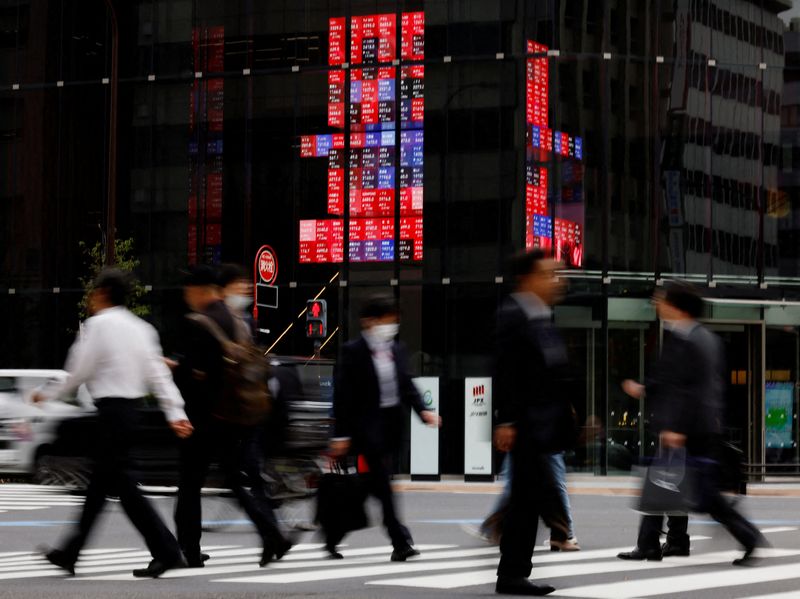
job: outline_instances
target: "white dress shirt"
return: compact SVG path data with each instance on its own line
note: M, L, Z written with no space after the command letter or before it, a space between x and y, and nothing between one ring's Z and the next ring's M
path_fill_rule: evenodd
M122 307L112 307L99 312L84 323L81 334L70 349L65 368L70 375L62 382L42 392L48 400L73 393L84 383L95 400L106 398L123 398L136 399L144 397L150 392L155 395L163 412L169 422L187 419L184 409L184 401L172 378L170 371L164 362L158 334L152 326Z
M380 408L396 407L400 403L396 365L393 352L393 341L386 342L377 340L368 331L364 331L363 335L371 352L373 364L375 369L378 380L380 393Z

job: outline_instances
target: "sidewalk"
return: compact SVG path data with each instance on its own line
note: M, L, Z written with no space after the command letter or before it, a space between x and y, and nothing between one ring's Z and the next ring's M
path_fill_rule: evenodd
M638 476L598 476L582 474L570 474L568 478L568 490L571 495L618 496L630 497L639 495L641 482ZM504 482L464 482L461 476L443 476L441 481L412 481L407 477L396 477L393 483L395 490L402 492L436 492L482 494L499 494L504 487ZM769 480L765 482L747 483L747 495L759 497L800 497L800 479L783 479Z

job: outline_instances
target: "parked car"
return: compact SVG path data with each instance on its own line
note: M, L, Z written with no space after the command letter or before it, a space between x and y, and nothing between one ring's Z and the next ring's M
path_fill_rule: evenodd
M59 428L63 422L93 414L96 410L87 389L82 385L74 396L36 404L31 403L32 394L49 383L66 379L67 373L62 370L0 370L0 473L27 475L40 482L55 484L70 484L69 477L54 476L51 460Z

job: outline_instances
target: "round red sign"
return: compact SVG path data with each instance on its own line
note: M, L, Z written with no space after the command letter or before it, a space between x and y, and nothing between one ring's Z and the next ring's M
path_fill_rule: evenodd
M273 284L277 277L278 265L276 256L273 250L268 246L263 246L258 254L257 263L258 272L261 279L262 283L269 285Z

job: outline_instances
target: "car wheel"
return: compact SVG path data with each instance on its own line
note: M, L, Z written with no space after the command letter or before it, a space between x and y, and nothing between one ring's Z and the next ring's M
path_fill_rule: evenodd
M37 456L34 473L34 480L37 484L44 485L61 486L74 491L84 491L88 485L89 468L85 460L81 458L56 456L45 454Z

